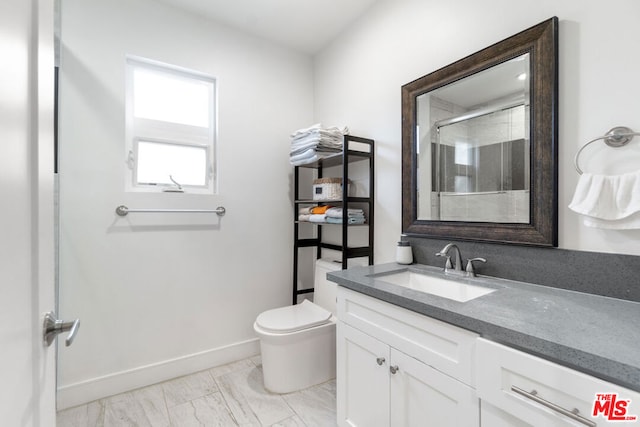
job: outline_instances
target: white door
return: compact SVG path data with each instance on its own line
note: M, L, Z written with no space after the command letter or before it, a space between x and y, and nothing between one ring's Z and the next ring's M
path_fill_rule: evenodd
M476 395L475 390L459 381L397 350L392 347L389 367L391 375L390 386L390 412L391 426L442 427L456 427L461 426L470 427L479 426L480 420L479 400Z
M338 322L337 337L337 412L338 424L342 426L374 427L379 426L384 427L389 425L389 346L364 333L341 322Z
M47 347L43 344L42 331L44 313L54 309L53 146L53 92L54 58L53 35L53 0L1 0L0 5L0 261L0 426L55 426L55 346Z

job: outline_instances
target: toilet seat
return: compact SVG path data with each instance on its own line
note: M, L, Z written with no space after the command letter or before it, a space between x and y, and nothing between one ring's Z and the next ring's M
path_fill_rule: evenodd
M256 322L257 326L268 332L281 334L290 333L322 325L328 323L332 316L331 312L305 299L302 303L292 306L281 307L263 312L257 317Z

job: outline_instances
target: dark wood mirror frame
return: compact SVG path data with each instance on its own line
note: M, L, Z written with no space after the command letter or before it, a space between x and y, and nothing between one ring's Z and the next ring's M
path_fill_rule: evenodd
M402 231L409 236L556 247L557 241L558 192L557 187L558 166L557 162L558 110L558 19L554 17L445 67L402 86ZM530 143L531 150L530 203L530 223L501 223L417 220L417 208L416 121L416 100L418 96L497 65L528 52L531 58Z

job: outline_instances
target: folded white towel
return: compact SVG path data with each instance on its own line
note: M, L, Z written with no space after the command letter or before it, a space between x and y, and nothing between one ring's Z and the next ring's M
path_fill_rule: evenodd
M640 211L625 218L617 220L605 220L592 217L585 217L583 222L586 226L595 228L610 229L616 229L620 230L627 229L640 229Z
M290 161L292 162L296 162L301 160L305 160L313 157L316 156L316 151L312 148L306 150L299 154L294 155L290 155Z
M320 142L325 143L331 145L340 144L343 139L343 134L340 132L335 132L320 130L309 134L297 136L292 139L291 143L292 147L310 142Z
M323 131L333 133L337 133L345 135L350 132L346 126L341 128L333 127L323 128L321 123L317 123L307 128L297 130L291 134L291 137L294 138L303 136L308 135L315 132Z
M321 123L317 123L307 128L297 130L292 133L291 136L293 138L300 135L304 135L310 133L311 131L321 129Z
M311 216L310 214L309 221L312 222L318 223L322 223L326 222L326 215L324 214L312 214Z
M315 155L312 157L305 158L295 161L290 161L290 164L294 166L300 166L300 165L312 163L318 160L319 160L320 157L316 155Z
M343 139L344 135L348 134L348 129L335 127L324 128L319 123L307 128L298 130L291 134L290 163L295 166L311 163L338 152L342 151Z
M330 145L316 141L311 141L303 144L296 144L291 146L290 155L296 155L301 154L310 149L315 149L316 151L335 152L339 152L342 148L342 144Z
M315 135L309 135L309 136L299 139L292 140L291 145L291 152L296 154L302 150L309 148L313 148L318 147L318 148L337 149L341 149L343 141L343 136L336 136L331 138L323 136Z
M592 217L608 220L619 220L640 211L640 171L621 175L598 175L587 173L581 175L572 201L568 207L578 213Z
M328 151L321 148L314 149L310 149L302 153L303 154L290 155L290 162L293 166L297 166L314 162L320 159L322 159L334 154L341 150L330 150Z

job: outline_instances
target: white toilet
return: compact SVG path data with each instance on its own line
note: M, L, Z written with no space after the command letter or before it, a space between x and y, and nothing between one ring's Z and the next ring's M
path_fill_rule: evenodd
M287 393L306 388L335 378L336 364L336 284L325 279L327 272L341 269L342 264L322 259L316 260L314 283L314 303L306 300L299 304L265 311L258 316L254 324L254 329L260 339L264 384L267 390L277 393Z

